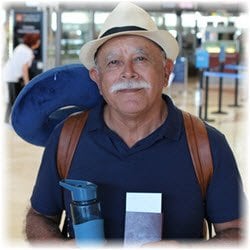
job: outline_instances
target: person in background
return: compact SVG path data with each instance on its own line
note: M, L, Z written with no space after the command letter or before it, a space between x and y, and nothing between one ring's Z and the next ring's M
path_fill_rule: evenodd
M117 240L122 242L124 238L126 192L162 192L162 205L163 219L162 238L167 244L173 241L180 242L184 240L201 240L203 236L203 220L205 215L214 226L216 235L212 240L241 240L244 217L241 209L241 203L245 197L239 172L232 152L223 134L206 123L214 165L214 171L207 190L205 204L196 177L187 142L181 109L177 108L169 96L162 94L163 88L167 86L179 49L175 39L167 30L159 30L147 12L134 4L121 2L111 13L106 20L98 38L83 45L80 54L80 60L89 71L91 79L95 81L103 98L99 104L89 111L88 118L79 140L67 178L84 180L97 183L104 221L105 237L108 243ZM58 141L62 127L61 123L51 134L45 150L31 199L31 205L26 218L26 237L32 243L52 242L63 245L67 242L58 227L62 211L66 209L66 226L68 238L74 238L69 205L71 201L70 194L63 195L63 191L59 184L60 179L56 164Z
M8 102L5 117L5 122L9 122L12 107L18 95L24 86L30 81L29 72L29 68L31 67L33 59L34 59L34 55L33 51L38 48L39 48L40 44L40 34L36 33L29 33L24 35L22 42L17 46L15 48L12 55L8 60L4 66L3 73L3 81L7 83L8 91Z

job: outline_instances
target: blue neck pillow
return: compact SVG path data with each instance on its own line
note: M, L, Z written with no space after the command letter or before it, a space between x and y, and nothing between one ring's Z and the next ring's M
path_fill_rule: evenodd
M89 76L89 71L81 64L71 64L57 67L40 74L31 80L23 89L18 96L14 104L11 117L13 127L15 131L21 138L30 143L39 146L45 146L48 139L54 127L72 113L91 108L98 104L101 99L96 83L91 80Z

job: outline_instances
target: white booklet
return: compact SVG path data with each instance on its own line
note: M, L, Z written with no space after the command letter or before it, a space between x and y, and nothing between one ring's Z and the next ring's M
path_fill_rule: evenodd
M126 194L126 206L124 242L124 246L133 246L137 247L147 243L153 242L160 241L162 237L162 193L136 193L130 192Z

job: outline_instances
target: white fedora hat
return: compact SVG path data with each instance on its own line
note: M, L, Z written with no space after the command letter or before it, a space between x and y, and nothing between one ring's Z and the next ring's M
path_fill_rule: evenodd
M95 54L99 47L103 44L108 40L114 37L122 35L135 35L142 36L149 39L153 41L161 47L165 52L168 58L174 61L178 55L179 49L178 44L176 40L168 31L164 30L158 30L157 26L148 13L141 8L132 3L126 2L120 2L116 7L110 14L107 18L104 23L101 31L97 39L89 42L83 45L80 51L80 55L79 56L80 60L87 69L89 69L95 66L94 58Z

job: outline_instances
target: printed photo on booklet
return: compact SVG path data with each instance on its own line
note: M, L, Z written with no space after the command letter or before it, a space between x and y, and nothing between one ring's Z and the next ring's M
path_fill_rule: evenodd
M160 241L162 236L162 193L136 193L130 192L126 194L126 208L124 238L124 245L137 247L147 243Z

